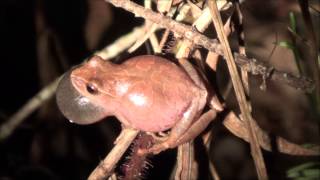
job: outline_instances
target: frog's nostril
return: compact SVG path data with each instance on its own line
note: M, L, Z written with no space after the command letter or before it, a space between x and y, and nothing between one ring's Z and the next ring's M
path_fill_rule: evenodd
M105 112L103 108L92 103L89 98L86 97L80 94L74 87L71 82L70 75L71 71L68 71L61 80L58 86L56 93L56 100L59 108L63 115L67 118L72 122L79 124L90 124L102 119L105 117Z
M74 76L70 74L70 79L69 77L70 82L73 82L74 86L76 86L80 88L83 87L85 87L85 83L84 80L76 76Z

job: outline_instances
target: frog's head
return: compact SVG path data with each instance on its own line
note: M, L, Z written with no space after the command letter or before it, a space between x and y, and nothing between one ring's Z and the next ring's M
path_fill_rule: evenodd
M79 124L90 124L102 119L106 116L104 109L100 106L94 103L87 97L83 95L78 91L76 89L73 85L71 81L71 77L70 75L72 71L69 71L64 75L59 84L57 88L56 95L56 100L59 108L63 115L72 122Z
M56 98L58 106L63 115L67 118L72 122L79 124L90 124L100 120L104 118L110 114L105 103L107 98L102 86L102 82L99 78L100 73L98 72L100 68L95 67L100 65L96 63L103 63L106 61L99 59L101 57L94 57L93 59L77 67L72 69L66 73L61 80L57 88L56 94Z

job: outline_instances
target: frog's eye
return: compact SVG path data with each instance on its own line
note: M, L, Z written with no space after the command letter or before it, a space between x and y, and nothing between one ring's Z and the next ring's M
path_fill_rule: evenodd
M94 84L88 83L86 86L86 88L87 92L93 95L97 95L99 92L98 87Z
M70 75L72 71L69 71L64 75L59 84L57 88L56 97L57 103L60 110L63 114L66 117L72 122L79 124L90 124L98 121L102 119L107 116L106 111L102 106L98 105L91 100L86 96L85 96L77 90L71 81ZM99 86L92 86L97 88L92 88L97 90ZM94 83L90 82L92 85L98 85ZM95 90L91 91L95 93Z

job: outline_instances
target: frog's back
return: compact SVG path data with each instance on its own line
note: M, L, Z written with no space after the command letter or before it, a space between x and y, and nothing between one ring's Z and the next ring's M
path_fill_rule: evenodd
M182 116L183 114L190 105L194 97L194 93L197 88L191 79L184 70L173 63L163 58L155 56L144 56L144 58L139 57L128 60L124 65L128 68L127 73L137 78L130 88L127 93L123 104L123 108L125 112L121 114L136 128L145 131L153 131L151 132L162 131L171 128Z
M188 83L193 85L194 84L190 77L187 74L182 68L178 66L174 63L164 58L158 56L150 55L142 55L144 56L140 56L132 58L125 62L124 64L128 70L128 73L134 75L132 76L137 76L144 79L147 79L155 83L159 83L163 84L170 83L174 83L176 84L181 82L184 84Z

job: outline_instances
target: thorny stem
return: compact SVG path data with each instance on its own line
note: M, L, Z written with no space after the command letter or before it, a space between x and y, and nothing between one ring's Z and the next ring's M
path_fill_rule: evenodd
M145 170L147 170L151 164L148 162L148 158L151 154L139 154L138 151L142 149L146 149L151 148L154 143L154 140L152 136L145 133L141 132L135 139L131 147L131 151L130 155L126 158L127 160L121 167L122 170L125 176L120 179L124 180L141 179L145 176Z
M176 34L185 38L191 41L195 44L200 45L211 51L215 52L218 54L223 55L223 51L221 45L219 44L217 39L209 39L205 36L199 33L193 28L190 26L180 23L177 22L168 17L161 14L156 13L151 10L145 8L133 2L126 0L105 0L110 3L117 7L120 7L128 11L133 13L138 17L142 17L155 23L162 27L169 29L176 33Z
M268 67L263 63L254 59L246 58L236 54L235 59L237 65L241 67L243 66L248 67L247 70L253 74L258 75L256 74L264 75L269 74L269 78L275 81L282 82L297 89L309 92L313 90L314 88L313 82L309 79L305 77L296 77L288 73L278 71L272 67ZM18 111L9 118L5 123L1 125L0 130L0 139L6 139L16 128L20 123L40 106L45 101L53 96L56 85L53 87L50 85L55 83L53 81L52 83L43 88L39 93L33 97ZM135 37L140 37L142 32L144 34L144 26L136 28L130 33L122 37L109 46L95 54L99 55L105 59L109 59L115 57L120 52L127 48L135 41ZM44 91L48 91L47 98L38 99L37 95ZM39 101L39 103L29 103L32 101ZM175 29L170 29L175 32ZM11 129L6 129L9 127ZM52 87L52 91L50 90Z
M88 179L89 180L101 180L105 179L109 176L110 176L116 164L120 159L124 153L128 148L137 135L138 135L139 131L130 129L123 129L121 133L118 138L116 143L112 150L110 151L103 161L101 161L99 165L96 168L90 175Z
M139 5L133 2L126 0L104 0L110 3L117 7L122 8L134 14L138 17L142 17L147 20L151 21L157 24L161 27L167 28L174 32L174 33L187 39L193 43L201 46L207 49L220 55L223 55L223 49L221 45L217 39L210 39L198 32L192 27L175 21L161 14L154 12ZM281 81L295 88L303 90L309 92L315 88L312 81L304 77L296 77L291 75L287 73L280 72L276 70L272 67L266 67L263 63L259 62L255 59L249 58L245 56L236 56L239 54L236 54L235 59L236 63L241 66L242 65L252 67L252 69L248 69L249 72L256 73L268 78ZM261 68L256 69L256 66Z
M25 104L3 124L1 125L0 130L0 140L6 139L17 127L23 120L43 104L45 101L53 96L57 85L57 79L50 84L45 87L40 91ZM313 90L313 82L304 77L298 78L287 73L282 72L278 71L271 67L268 68L266 65L261 62L254 59L250 59L239 55L235 59L238 66L243 67L241 66L248 67L248 71L254 74L264 74L269 69L273 69L272 74L268 77L276 81L283 82L295 88L307 91ZM112 44L108 46L104 49L96 53L98 55L105 59L109 59L114 57L135 42L137 37L140 37L145 31L145 25L135 28L133 31L124 36L120 38ZM316 155L320 153L313 151L308 151L308 149L303 148L296 144L288 142L284 139L280 139L279 143L279 147L280 152L295 155ZM237 123L238 125L236 127L234 122L241 122L237 119L233 121L223 121L226 122L230 122L230 124L225 123L224 125L233 133L237 136L247 141L247 133L243 127L243 123ZM260 144L263 148L270 151L272 149L267 145L268 143L263 141L263 144ZM238 132L239 128L245 131ZM264 136L266 136L265 132L262 132ZM171 30L175 32L175 29L171 29ZM299 151L295 151L296 149L300 149ZM289 144L291 146L286 146ZM42 95L47 94L44 96Z

